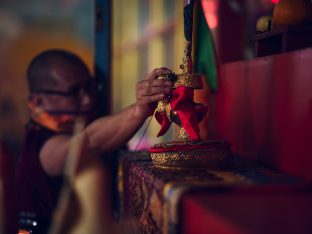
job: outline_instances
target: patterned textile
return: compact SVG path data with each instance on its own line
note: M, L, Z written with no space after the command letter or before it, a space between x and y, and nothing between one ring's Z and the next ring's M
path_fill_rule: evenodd
M212 192L222 192L246 189L264 188L270 191L272 190L288 188L294 185L299 185L303 182L296 178L281 173L269 168L262 166L255 162L238 157L233 157L233 159L228 165L221 168L209 169L166 169L158 167L152 163L148 152L134 152L123 155L119 164L119 190L121 202L121 217L132 221L132 223L136 223L136 233L175 233L179 232L179 202L184 194L194 191L203 190L208 190Z

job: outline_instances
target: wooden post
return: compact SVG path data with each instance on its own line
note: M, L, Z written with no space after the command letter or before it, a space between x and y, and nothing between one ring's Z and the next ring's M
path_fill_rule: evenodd
M110 114L111 109L111 105L110 101L111 97L111 0L96 0L95 13L96 18L95 37L95 77L100 84L99 87L99 116Z

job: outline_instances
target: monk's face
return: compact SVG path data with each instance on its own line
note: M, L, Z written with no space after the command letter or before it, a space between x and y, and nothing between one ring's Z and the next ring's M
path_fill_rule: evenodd
M68 64L65 66L56 65L51 68L51 75L55 78L56 84L44 93L44 92L40 94L41 102L40 104L42 109L48 112L53 113L84 113L93 112L95 103L95 98L94 94L96 90L94 88L94 80L91 78L89 73L85 72L85 70L79 67L72 65Z

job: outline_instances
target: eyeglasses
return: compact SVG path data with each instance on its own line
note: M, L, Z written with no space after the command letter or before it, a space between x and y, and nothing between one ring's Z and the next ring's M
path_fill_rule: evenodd
M79 84L71 86L67 91L53 90L48 90L44 89L35 91L34 93L40 93L48 95L57 95L67 97L74 97L74 98L78 97L84 93L86 93L90 94L94 92L98 89L98 82L94 79L88 79L86 82Z

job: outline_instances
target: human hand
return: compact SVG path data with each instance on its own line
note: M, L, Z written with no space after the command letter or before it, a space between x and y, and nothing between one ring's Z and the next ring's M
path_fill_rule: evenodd
M164 99L165 95L170 92L172 86L172 82L164 79L156 79L159 77L173 72L170 69L163 67L154 69L151 73L146 76L145 79L137 83L136 88L136 105L138 110L140 114L144 116L145 118L153 114L154 110L156 107L158 101Z

